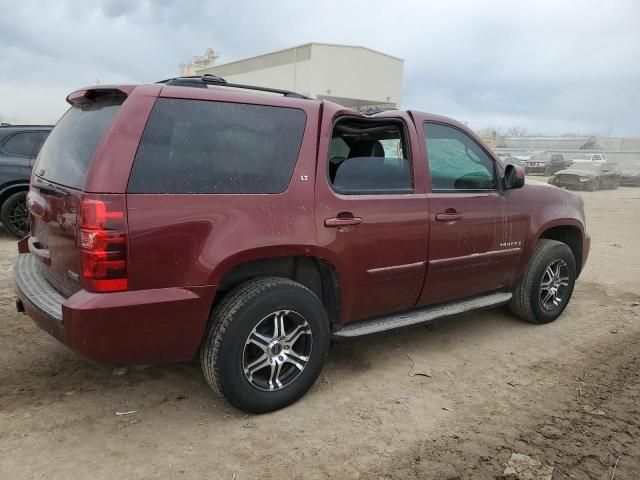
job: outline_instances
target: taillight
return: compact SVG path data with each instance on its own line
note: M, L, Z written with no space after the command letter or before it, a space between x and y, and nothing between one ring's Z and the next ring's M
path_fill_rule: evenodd
M96 292L105 292L122 291L128 289L126 254L126 213L125 196L117 194L84 194L82 201L82 208L78 239L81 254L82 284L86 290Z

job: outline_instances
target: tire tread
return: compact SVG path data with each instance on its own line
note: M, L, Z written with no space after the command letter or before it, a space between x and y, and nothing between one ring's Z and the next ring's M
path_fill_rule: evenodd
M316 296L313 292L304 286L292 280L282 277L261 277L241 284L225 296L219 304L214 308L209 321L209 325L200 350L200 357L201 367L205 378L210 387L223 399L228 402L220 385L218 367L218 354L225 331L234 319L237 312L255 297L261 295L264 291L277 286L285 285L301 289Z
M527 322L537 324L545 323L536 317L531 302L531 296L529 293L538 269L545 260L546 253L558 245L567 245L562 242L556 240L546 239L540 239L535 246L525 273L514 289L512 298L509 306L513 314L519 318Z

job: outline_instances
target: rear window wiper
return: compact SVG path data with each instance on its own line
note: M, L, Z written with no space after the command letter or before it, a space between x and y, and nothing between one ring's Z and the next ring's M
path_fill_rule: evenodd
M53 184L46 182L38 181L34 183L34 187L38 189L42 192L54 196L68 196L69 192Z

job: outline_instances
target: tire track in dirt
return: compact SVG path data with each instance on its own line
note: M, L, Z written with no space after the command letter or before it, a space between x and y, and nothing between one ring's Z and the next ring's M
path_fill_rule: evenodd
M613 333L606 344L581 347L584 361L560 366L557 358L532 365L531 370L539 377L555 377L553 382L557 387L552 392L529 389L521 390L522 408L506 417L495 411L478 418L458 419L458 426L447 433L430 438L415 445L410 454L391 459L364 476L391 479L488 479L503 478L502 473L512 453L523 453L555 467L553 479L569 478L594 480L610 479L617 460L616 479L640 479L640 329L634 331Z

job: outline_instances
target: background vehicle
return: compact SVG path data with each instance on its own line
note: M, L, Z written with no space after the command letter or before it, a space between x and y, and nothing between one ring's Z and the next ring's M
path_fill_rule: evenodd
M512 156L520 161L523 166L527 161L528 161L534 156L540 153L542 153L538 151L531 151L527 152L514 154L512 154Z
M509 153L500 153L499 152L498 157L505 165L514 165L521 166L523 165L522 161L518 158Z
M620 184L626 186L640 186L640 170L621 170L621 180Z
M612 163L603 163L595 162L586 162L574 164L567 169L557 172L557 174L549 179L550 184L560 187L579 188L594 191L602 189L617 189L621 181L621 172L616 169L617 165Z
M593 153L591 154L582 154L578 155L573 158L573 163L595 162L602 163L608 162L604 154L599 154Z
M28 217L25 202L28 189L32 166L43 142L53 127L49 126L17 125L11 125L3 124L0 128L0 221L8 232L17 237L21 238L28 233Z
M21 240L14 270L19 310L25 310L42 328L89 359L118 364L143 364L191 360L199 352L204 376L211 387L236 407L256 413L282 408L300 398L316 380L328 351L330 337L347 338L418 324L472 310L508 303L517 317L532 323L550 323L564 311L589 252L582 200L576 194L542 184L525 186L522 168L501 163L470 129L453 119L419 112L387 111L368 117L333 103L308 99L289 91L269 90L282 96L247 93L219 78L206 76L173 79L154 85L87 88L67 97L71 107L50 135L39 156L28 198L32 236Z
M562 154L544 152L535 155L523 162L523 165L527 174L537 173L542 175L549 176L568 167L570 162L565 160Z

